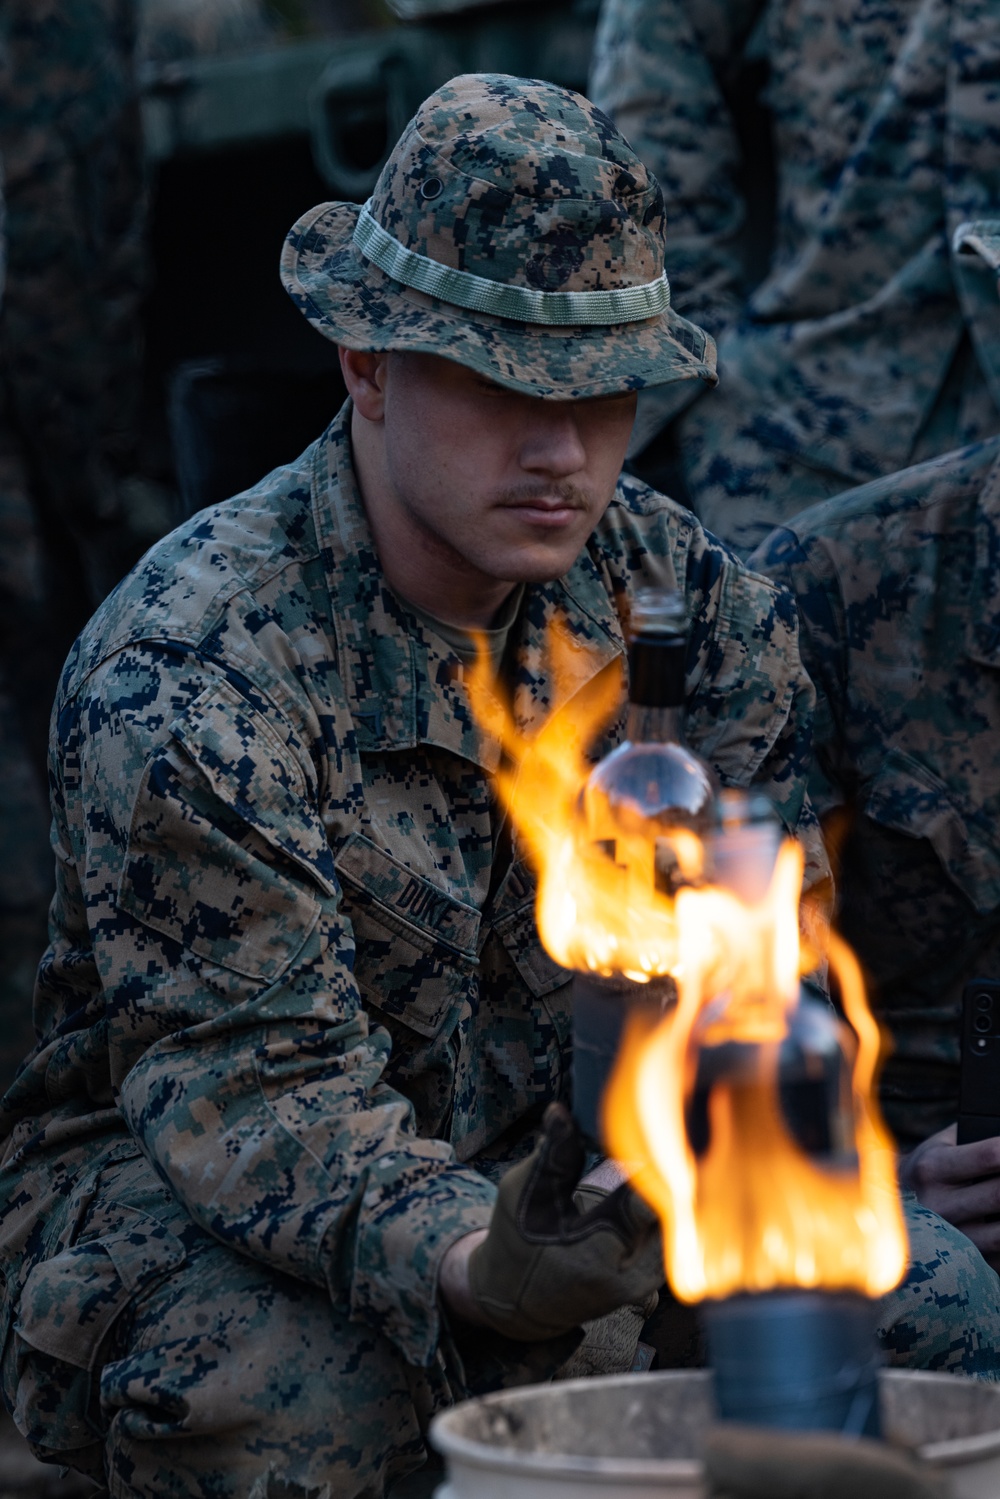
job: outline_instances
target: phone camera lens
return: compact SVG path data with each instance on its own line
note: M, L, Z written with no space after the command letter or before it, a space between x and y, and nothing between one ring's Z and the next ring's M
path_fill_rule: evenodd
M993 1005L993 996L986 992L980 992L976 997L975 1002L976 1008L981 1011L988 1011L992 1009Z
M975 1017L974 1024L975 1029L980 1033L984 1033L989 1031L991 1027L991 1017L985 1014L980 1014Z

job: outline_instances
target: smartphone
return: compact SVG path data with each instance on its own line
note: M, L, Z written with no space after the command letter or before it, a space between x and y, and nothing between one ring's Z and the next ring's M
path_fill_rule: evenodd
M1000 1135L1000 979L974 979L965 985L963 993L961 1049L959 1082L958 1143L963 1144Z

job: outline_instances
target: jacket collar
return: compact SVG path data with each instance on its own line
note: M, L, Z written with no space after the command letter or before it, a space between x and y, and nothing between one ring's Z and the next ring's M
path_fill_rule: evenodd
M410 749L420 743L434 745L475 763L488 772L496 771L500 757L499 744L480 735L474 721L460 661L437 636L420 624L386 584L367 522L353 466L348 401L315 449L312 487L314 516L330 597L343 685L356 727L358 748L361 754ZM572 568L556 582L529 586L515 629L518 633L513 698L514 719L522 731L533 732L550 713L557 693L545 647L546 629L558 616L574 649L569 650L563 692L573 697L610 662L625 653L621 624L598 565L594 536Z

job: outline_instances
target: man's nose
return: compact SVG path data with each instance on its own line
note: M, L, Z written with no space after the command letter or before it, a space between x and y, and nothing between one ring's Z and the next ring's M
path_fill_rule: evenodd
M582 470L586 463L586 451L580 433L578 413L574 404L538 402L534 412L522 435L520 454L521 467L527 472L563 478Z

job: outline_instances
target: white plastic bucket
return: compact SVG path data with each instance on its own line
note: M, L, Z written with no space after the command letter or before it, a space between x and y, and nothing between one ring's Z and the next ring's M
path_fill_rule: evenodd
M523 1387L463 1403L434 1420L431 1442L446 1457L448 1480L437 1499L705 1499L700 1453L702 1431L714 1417L709 1371L666 1371ZM886 1369L880 1373L880 1399L884 1436L911 1449L929 1466L947 1470L955 1499L997 1499L1000 1494L1000 1386L952 1375Z

